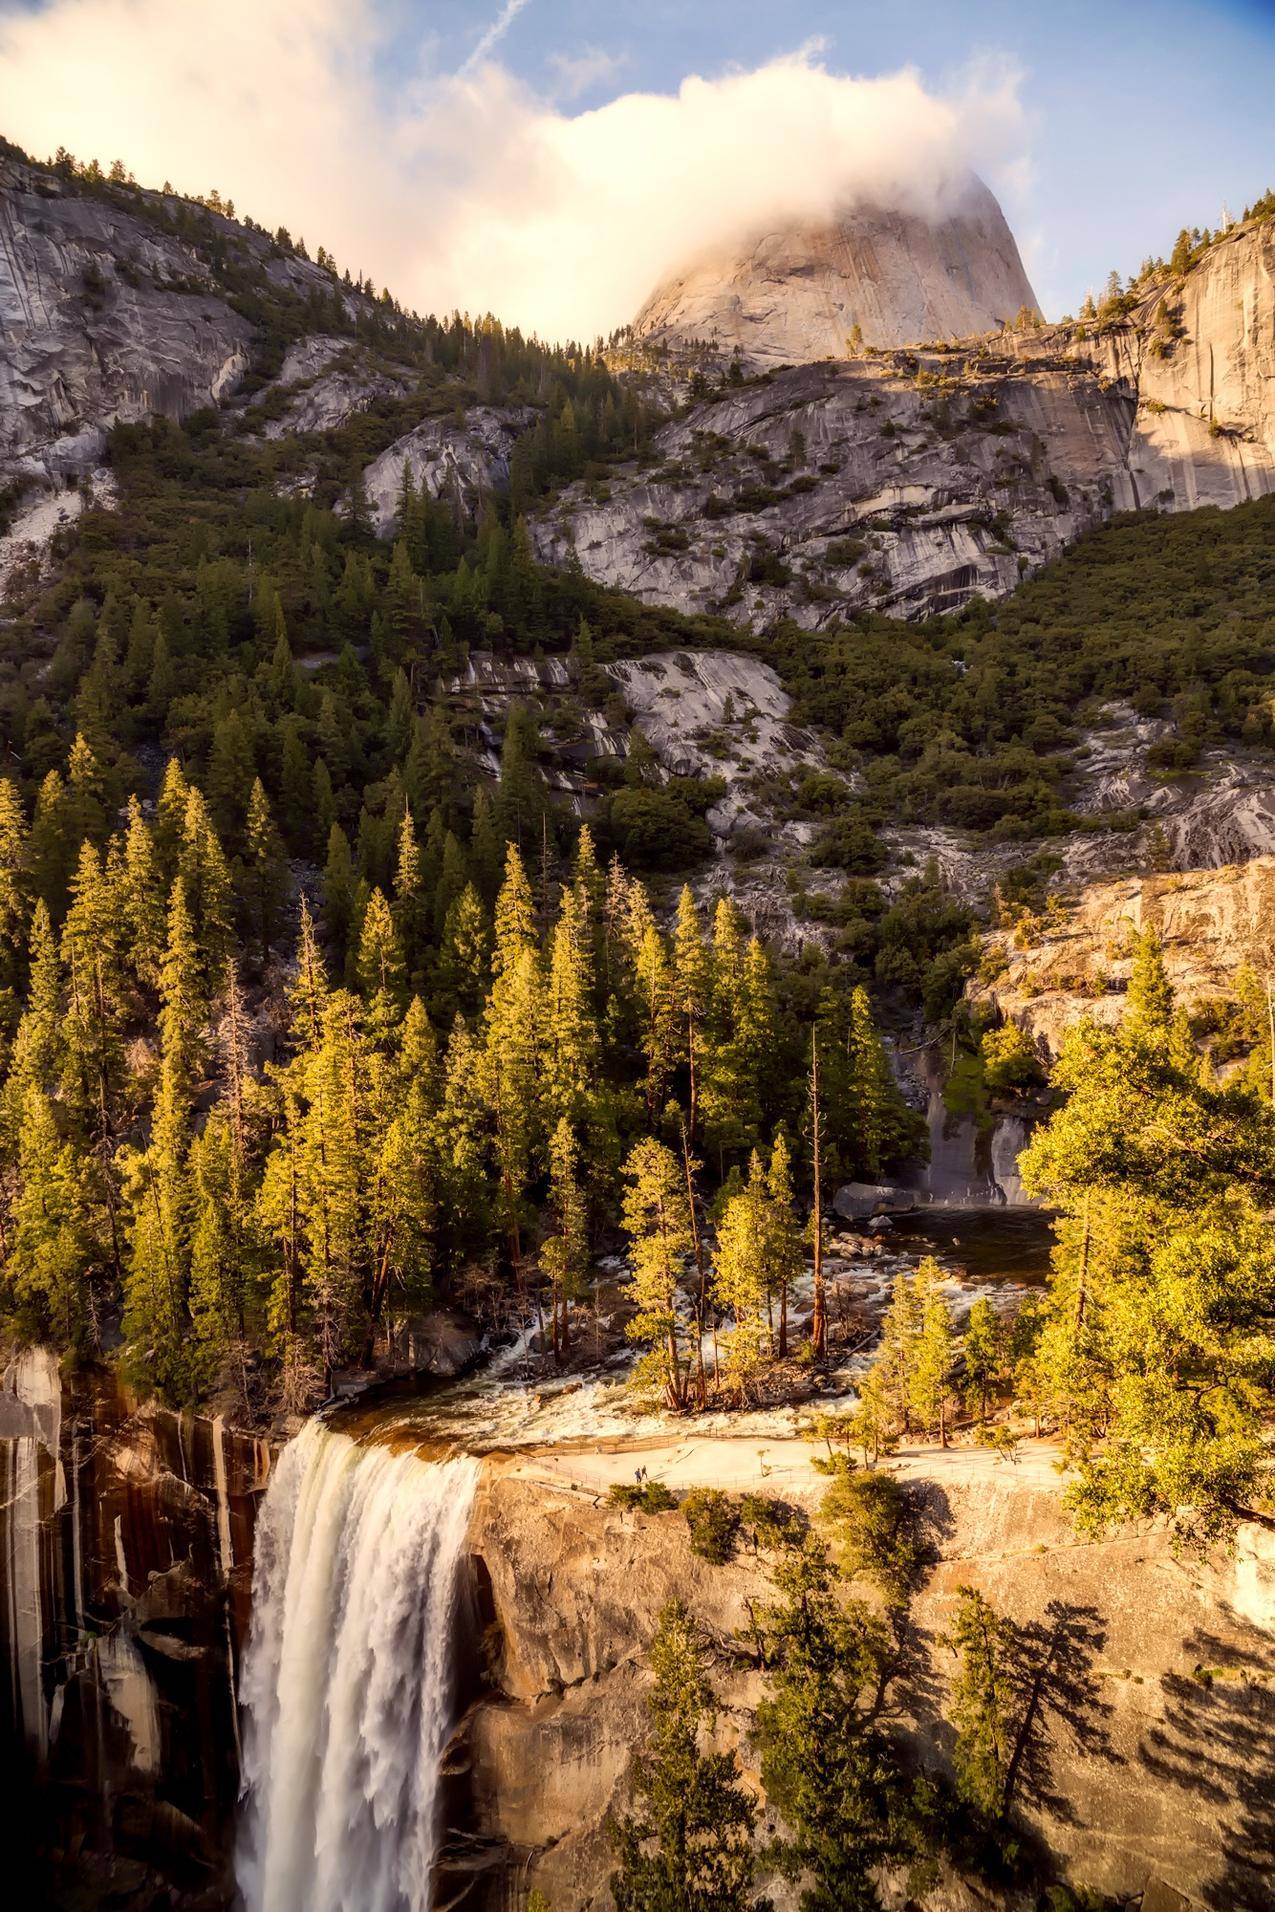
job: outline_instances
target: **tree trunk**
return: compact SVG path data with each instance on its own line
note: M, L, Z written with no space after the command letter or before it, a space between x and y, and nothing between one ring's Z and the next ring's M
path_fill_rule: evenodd
M827 1347L827 1327L826 1298L822 1261L821 1133L818 1068L817 1032L812 1028L810 1093L812 1118L813 1197L813 1225L812 1232L814 1303L812 1326L812 1341L816 1359L824 1359Z

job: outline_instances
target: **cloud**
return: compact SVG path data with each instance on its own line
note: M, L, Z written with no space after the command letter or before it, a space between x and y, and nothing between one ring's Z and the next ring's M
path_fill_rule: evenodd
M708 245L787 219L820 219L859 199L935 214L954 197L972 165L998 184L1019 184L1026 136L1015 76L1003 69L971 71L947 94L930 94L912 70L870 80L830 72L817 45L749 71L686 78L674 94L628 93L581 113L536 95L485 54L518 10L509 0L458 73L395 71L392 90L377 76L383 16L371 0L184 0L49 0L36 11L0 13L0 87L9 135L39 155L63 143L81 157L122 158L141 180L203 191L214 185L268 226L282 222L421 310L489 311L548 337L591 337L628 321L660 278Z
M549 55L547 64L552 77L549 95L555 102L570 102L615 77L627 63L627 55L614 55L597 47L585 47L578 54L556 53Z

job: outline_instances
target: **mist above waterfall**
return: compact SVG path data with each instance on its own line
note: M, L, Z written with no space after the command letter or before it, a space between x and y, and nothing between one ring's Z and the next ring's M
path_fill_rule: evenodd
M452 1649L459 1563L478 1473L478 1462L462 1459L436 1464L384 1447L364 1446L313 1421L284 1452L265 1499L256 1540L252 1630L243 1670L245 1810L236 1873L248 1912L428 1912L436 1853L439 1760L452 1726Z

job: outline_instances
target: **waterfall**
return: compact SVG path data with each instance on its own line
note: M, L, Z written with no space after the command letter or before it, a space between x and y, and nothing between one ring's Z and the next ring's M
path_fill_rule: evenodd
M459 1565L478 1473L475 1460L428 1463L413 1453L362 1444L312 1421L285 1450L268 1489L256 1535L252 1627L240 1686L244 1709L244 1818L237 1861L237 1878L248 1912L428 1912L438 1835L439 1762L453 1723L451 1666Z

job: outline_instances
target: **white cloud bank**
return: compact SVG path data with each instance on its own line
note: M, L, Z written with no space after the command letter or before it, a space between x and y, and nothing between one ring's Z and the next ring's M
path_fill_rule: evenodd
M489 311L552 338L590 337L628 321L660 278L707 245L781 219L823 217L852 199L936 210L972 165L1002 188L1020 176L1026 139L1015 74L976 70L944 97L927 92L914 71L865 80L829 72L814 46L751 71L685 80L675 95L628 94L576 115L534 94L490 60L448 76L422 70L388 85L376 65L381 20L371 0L48 0L36 10L0 11L0 128L39 157L64 144L82 158L121 159L145 182L221 192L270 227L281 222L422 310Z

